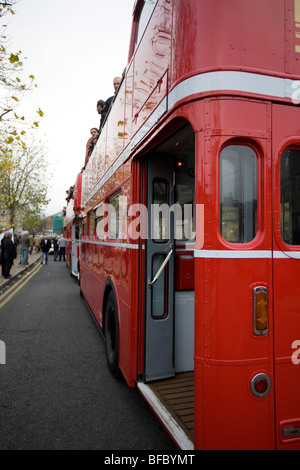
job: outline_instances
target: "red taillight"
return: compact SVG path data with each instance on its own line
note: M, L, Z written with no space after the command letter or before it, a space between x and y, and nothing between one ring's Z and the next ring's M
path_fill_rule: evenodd
M261 378L256 381L254 386L257 393L262 394L263 394L267 391L268 387L268 383L266 379L265 378Z
M266 396L269 392L271 387L271 381L269 377L265 374L264 373L260 373L253 377L251 381L251 390L253 394L257 397L262 397Z

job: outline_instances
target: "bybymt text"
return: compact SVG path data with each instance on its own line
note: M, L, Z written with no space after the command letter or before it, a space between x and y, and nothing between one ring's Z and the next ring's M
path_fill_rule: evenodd
M110 454L112 455L104 458L104 464L109 465L128 465L134 468L138 463L142 464L153 465L161 464L162 465L189 465L193 464L193 459L195 456L194 454L190 454L182 455L178 454L174 455L162 454L153 455L153 454L148 455L148 458L143 458L130 456L126 456L120 457L114 454Z

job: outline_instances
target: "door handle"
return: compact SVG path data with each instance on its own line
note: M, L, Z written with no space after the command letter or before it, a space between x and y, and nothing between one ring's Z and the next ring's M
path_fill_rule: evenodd
M171 244L171 248L170 251L163 262L161 266L154 277L152 281L150 279L148 282L148 287L151 288L155 283L158 279L168 262L173 252L173 247Z

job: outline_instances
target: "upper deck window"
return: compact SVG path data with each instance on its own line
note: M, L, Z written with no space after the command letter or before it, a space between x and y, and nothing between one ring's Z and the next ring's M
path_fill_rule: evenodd
M300 151L291 149L283 152L281 157L280 166L280 177L281 183L280 187L281 195L281 235L284 242L290 245L300 245Z
M141 0L143 1L137 3L137 7L138 9L137 14L137 18L136 23L134 49L137 47L142 37L147 26L153 11L155 7L158 0Z
M221 234L226 241L234 243L246 243L251 241L255 237L257 228L257 156L253 149L248 146L238 145L232 145L223 149L221 153L220 170L220 188Z

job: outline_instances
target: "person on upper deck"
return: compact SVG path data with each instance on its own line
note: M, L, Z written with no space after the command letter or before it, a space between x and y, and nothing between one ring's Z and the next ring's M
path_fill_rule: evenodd
M101 113L101 121L100 128L102 127L106 116L113 102L119 87L121 82L121 77L115 77L113 80L114 91L114 95L108 98L105 103Z
M86 153L85 162L84 169L92 153L98 139L99 135L99 130L96 128L91 128L90 131L91 136L87 142L86 149Z
M66 191L67 194L68 192L68 196L66 198L67 202L68 202L72 199L75 187L75 185L71 186L70 186L69 190Z
M103 118L102 113L104 106L105 102L102 100L98 100L97 103L96 108L98 113L101 117L100 119L99 132L100 134L100 130L103 125L104 117Z

